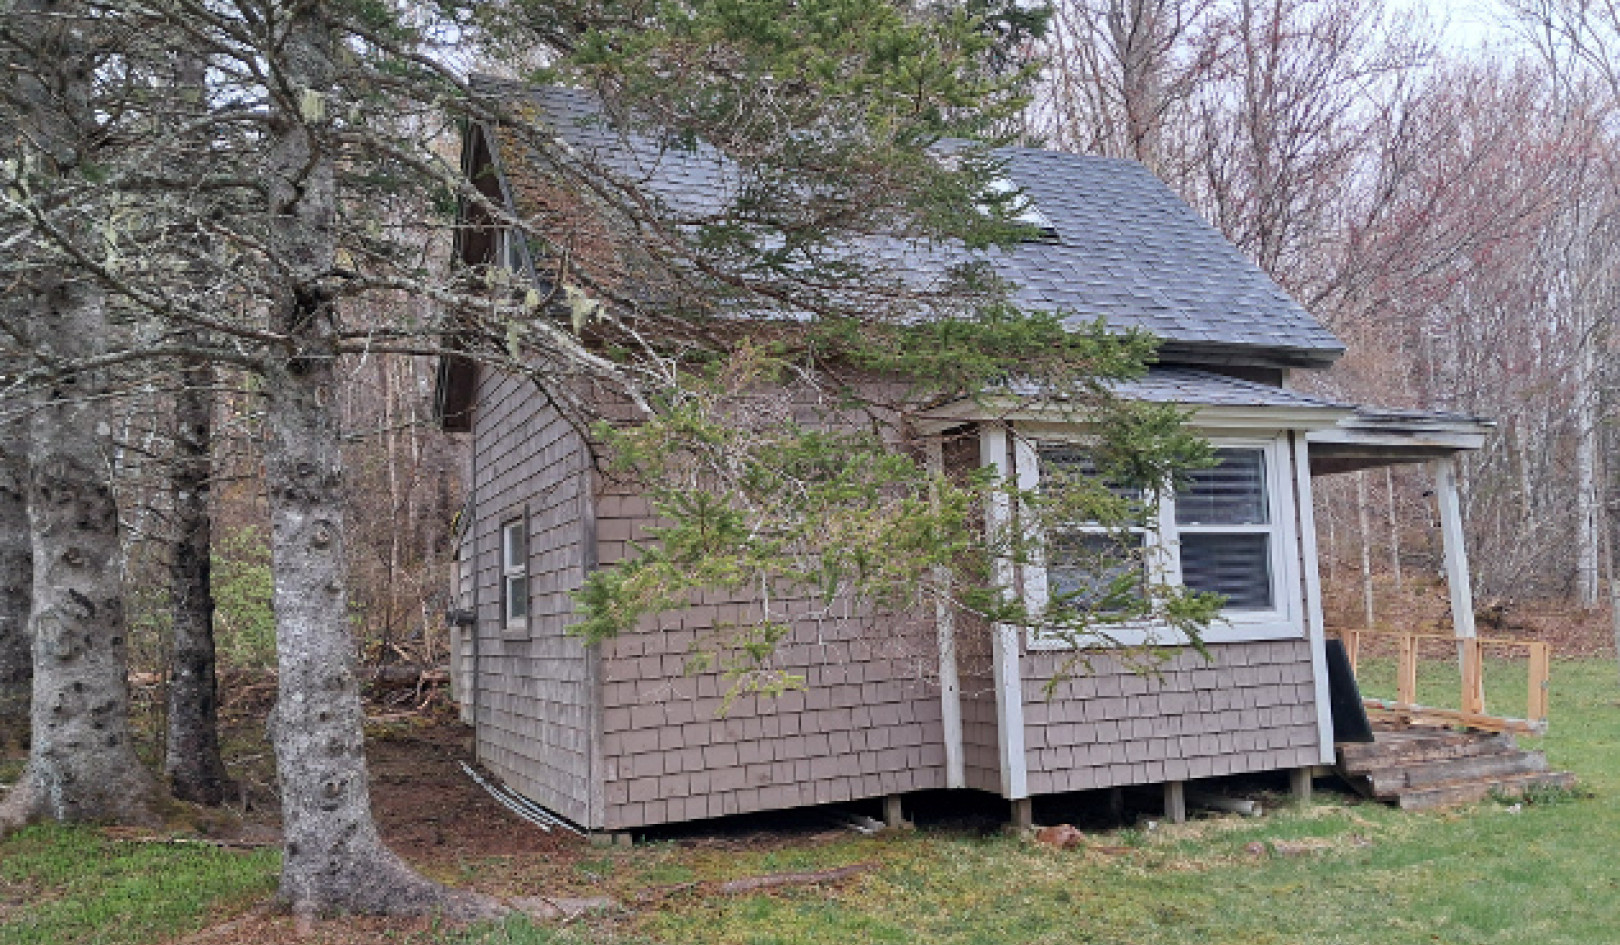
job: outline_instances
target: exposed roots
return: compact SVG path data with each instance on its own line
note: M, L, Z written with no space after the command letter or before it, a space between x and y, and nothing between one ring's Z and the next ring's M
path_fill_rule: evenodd
M67 823L109 823L127 826L158 827L164 822L159 807L161 801L154 780L143 770L119 780L120 784L86 792L86 796L69 798L67 803L52 803L52 793L46 789L31 763L13 787L0 798L0 838L30 825L51 820Z
M499 918L511 909L493 897L469 891L451 889L422 876L385 847L364 858L357 857L335 869L325 871L318 877L296 877L286 867L283 871L281 897L297 917L309 918L339 914L403 916L437 916L451 922L464 923Z

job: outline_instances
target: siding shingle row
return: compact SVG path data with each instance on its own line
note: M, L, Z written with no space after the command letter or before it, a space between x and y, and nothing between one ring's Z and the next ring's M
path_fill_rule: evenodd
M1042 794L1189 779L1298 767L1316 763L1317 737L1309 646L1304 640L1209 645L1210 662L1191 650L1178 653L1155 674L1137 674L1110 657L1093 660L1090 673L1062 682L1048 700L1043 686L1059 670L1064 654L1038 651L1024 654L1025 736L1031 794Z

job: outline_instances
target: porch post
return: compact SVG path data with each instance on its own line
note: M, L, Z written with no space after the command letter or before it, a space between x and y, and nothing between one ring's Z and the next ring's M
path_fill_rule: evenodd
M1453 615L1455 635L1458 640L1458 658L1464 689L1462 705L1465 711L1484 712L1483 678L1477 667L1477 650L1471 661L1467 642L1476 638L1476 632L1470 574L1467 563L1455 456L1432 463L1441 518L1445 565Z
M1003 796L1010 800L1024 799L1028 795L1018 627L998 623L992 634L994 683L996 700L1001 789ZM995 468L1002 482L1015 481L1009 449L1008 428L1000 425L986 424L981 435L981 464ZM987 526L991 535L1014 524L1010 498L1002 491L990 496ZM1012 561L1000 557L995 564L996 584L1010 593L1017 593Z
M1291 432L1289 436L1293 456L1296 511L1299 528L1299 551L1303 581L1305 620L1311 657L1318 738L1318 764L1333 764L1336 757L1326 659L1326 636L1319 568L1319 556L1314 515L1314 495L1308 455L1309 445L1305 435Z
M1456 638L1468 639L1476 636L1473 601L1466 554L1455 457L1431 462L1441 520L1445 568L1449 590Z

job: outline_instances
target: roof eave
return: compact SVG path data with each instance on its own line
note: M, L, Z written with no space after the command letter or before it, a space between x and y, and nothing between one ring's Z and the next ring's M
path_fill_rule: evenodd
M1314 347L1270 346L1232 343L1179 341L1166 339L1158 346L1157 355L1161 361L1211 365L1323 369L1329 367L1346 353L1344 346L1318 346Z

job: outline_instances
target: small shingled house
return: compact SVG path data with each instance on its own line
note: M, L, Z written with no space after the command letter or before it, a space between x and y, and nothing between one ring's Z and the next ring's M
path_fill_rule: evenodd
M1010 147L1006 172L1041 214L1047 233L995 257L1026 307L1072 311L1151 331L1161 339L1160 362L1120 394L1184 406L1223 462L1165 505L1153 538L1167 554L1169 579L1228 596L1228 610L1206 635L1208 659L1186 647L1153 675L1141 675L1104 653L1049 694L1044 689L1069 654L1041 636L1007 627L986 631L980 660L947 609L930 621L885 622L881 614L832 621L807 602L777 657L808 685L774 699L748 697L719 712L726 683L714 674L690 674L684 657L693 641L718 624L744 619L751 601L710 594L668 622L589 647L568 634L575 592L591 569L613 564L651 521L645 500L594 470L582 434L527 382L456 358L441 364L439 416L447 429L470 434L469 494L454 586L453 681L465 718L475 726L478 760L512 789L589 830L612 831L758 811L876 798L932 789L978 789L1010 800L1015 819L1028 822L1032 796L1123 786L1163 785L1173 807L1187 781L1249 772L1290 771L1306 787L1311 769L1335 759L1312 511L1312 476L1402 462L1434 462L1457 613L1471 615L1451 457L1482 445L1489 424L1461 416L1356 409L1290 388L1291 373L1328 367L1344 350L1331 334L1143 166L1129 161ZM515 87L569 145L689 207L714 198L719 165L711 152L666 150L604 126L586 92ZM993 466L1027 488L1076 458L1077 427L1037 408L993 416L967 402L932 414L931 429L957 435L943 462ZM464 146L465 169L489 197L523 216L530 169L492 126L472 126ZM457 247L465 262L536 272L523 243L469 218ZM1057 559L1006 575L1021 594L1042 596L1053 583L1071 579Z

